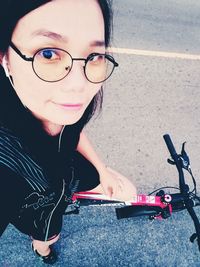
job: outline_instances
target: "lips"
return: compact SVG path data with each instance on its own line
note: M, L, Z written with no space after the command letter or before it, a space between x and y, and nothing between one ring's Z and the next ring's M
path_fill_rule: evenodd
M68 107L79 107L83 105L81 104L60 104L61 106Z
M83 104L79 103L59 103L61 104L57 104L57 105L66 110L80 110L82 108Z

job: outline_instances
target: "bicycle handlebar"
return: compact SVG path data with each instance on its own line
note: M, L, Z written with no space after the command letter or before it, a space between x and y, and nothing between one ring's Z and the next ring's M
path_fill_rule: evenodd
M166 135L163 135L163 137L167 146L168 149L173 159L175 160L175 156L177 155L175 148L169 135L168 134L164 134Z
M176 152L170 137L167 134L163 136L169 151L173 159L178 171L179 175L179 182L180 192L184 198L184 205L192 219L193 220L196 232L191 236L190 241L192 242L196 239L197 239L199 251L200 249L200 223L198 218L193 208L191 197L191 193L189 189L189 187L185 182L183 170L184 169L188 170L192 177L195 186L196 188L196 183L195 180L192 174L189 162L189 158L184 150L184 144L183 142L181 154L179 156ZM196 195L196 189L195 187L195 193Z

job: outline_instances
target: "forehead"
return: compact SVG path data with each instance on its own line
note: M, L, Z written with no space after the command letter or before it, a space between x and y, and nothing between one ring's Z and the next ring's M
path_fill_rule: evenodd
M30 41L30 39L39 38L43 36L45 31L57 33L57 36L60 36L69 41L74 39L78 39L86 42L86 41L90 42L96 40L104 40L104 22L102 13L98 3L96 0L53 0L42 6L32 11L19 20L13 33L13 39L17 41ZM51 37L56 37L52 35ZM62 41L62 38L59 39Z

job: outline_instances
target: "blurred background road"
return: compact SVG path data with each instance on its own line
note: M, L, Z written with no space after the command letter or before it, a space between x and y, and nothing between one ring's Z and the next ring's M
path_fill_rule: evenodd
M163 141L162 134L170 133L178 152L180 152L182 142L187 141L186 149L190 157L192 168L200 190L200 136L200 90L199 86L200 76L200 62L199 58L200 50L200 2L192 0L170 0L166 1L150 0L113 0L114 10L114 30L113 47L131 49L122 53L115 53L114 56L120 65L109 82L105 84L103 112L89 123L87 131L94 145L101 156L110 166L120 171L132 180L138 186L138 193L148 193L161 186L178 186L178 177L175 167L167 164L168 152ZM57 246L60 256L60 260L55 266L95 267L142 266L163 267L167 266L196 267L200 266L200 256L197 245L189 242L189 237L195 231L192 222L186 212L181 212L164 221L149 222L147 218L130 219L117 221L114 210L110 208L83 208L80 215L65 217L62 237ZM30 250L30 242L28 238L18 233L11 225L0 239L0 266L4 267L33 266L40 266L35 259ZM174 53L183 53L182 58L176 57ZM194 59L188 59L187 55L195 54ZM163 52L163 56L157 56L157 52ZM186 181L191 185L189 175ZM150 52L145 55L144 50ZM196 213L200 215L198 207Z
M200 52L200 38L199 33L200 21L199 2L194 0L170 0L166 1L154 0L113 0L115 11L114 15L115 25L115 37L114 44L121 47L139 49L165 51L188 53L196 54Z

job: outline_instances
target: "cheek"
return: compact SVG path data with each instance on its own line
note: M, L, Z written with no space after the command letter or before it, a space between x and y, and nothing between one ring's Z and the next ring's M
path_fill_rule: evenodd
M102 82L101 84L90 84L90 87L89 85L87 89L88 93L88 100L89 100L91 101L96 94L99 94L97 93L101 90L102 86Z
M40 105L43 102L48 99L48 93L46 89L42 86L41 82L34 73L31 66L31 62L29 67L28 63L24 66L13 67L11 70L11 72L14 84L14 88L16 92L22 103L28 107ZM12 71L13 68L14 71Z
M21 80L21 79L25 81L30 77L33 75L32 64L33 63L25 61L17 55L13 54L15 52L13 52L9 54L9 67L11 76L17 81L17 80Z

